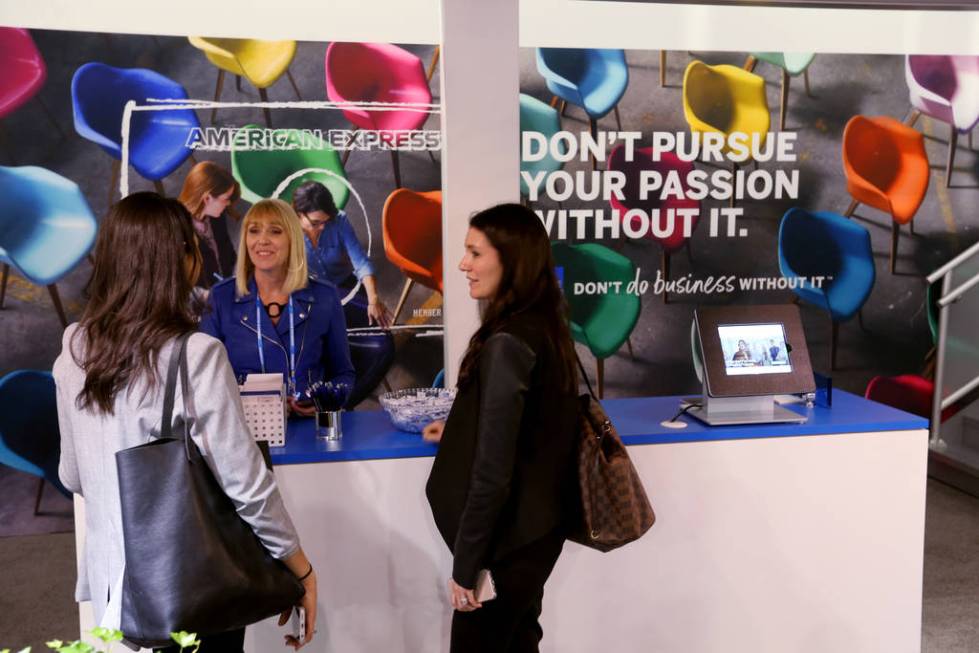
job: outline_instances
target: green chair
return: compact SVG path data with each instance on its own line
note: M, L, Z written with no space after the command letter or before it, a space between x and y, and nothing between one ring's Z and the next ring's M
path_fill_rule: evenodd
M523 143L522 132L538 132L542 134L550 141L551 137L561 130L561 122L559 113L555 108L535 98L525 94L520 94L520 112L519 116L521 135L521 157L520 170L534 176L542 171L549 173L561 170L564 164L553 157L550 152L543 158L537 161L524 161ZM526 198L530 194L526 181L521 173L520 181L521 195ZM563 155L566 150L562 143L561 149Z
M790 83L790 78L803 74L806 94L811 97L808 68L815 57L815 53L751 52L745 65L746 70L752 71L759 60L780 68L781 74L780 109L779 127L780 131L784 130Z
M342 209L348 201L349 193L344 168L336 151L327 143L310 132L292 129L275 129L277 147L283 148L295 145L297 149L242 149L242 145L250 142L249 133L253 131L266 131L257 125L247 125L237 133L231 147L232 174L241 186L241 198L251 203L273 196L277 187L288 177L304 169L316 169L295 177L278 197L284 201L291 202L293 191L306 181L317 181L325 185L330 191L338 209Z
M557 265L563 268L563 286L570 310L570 328L573 339L587 346L596 359L599 398L603 397L604 385L604 360L617 352L623 344L628 344L631 355L632 349L629 338L638 320L641 304L639 295L627 292L627 284L635 278L636 268L632 261L607 247L593 243L574 245L563 243L553 243L552 249ZM618 292L611 291L599 294L574 294L575 283L606 282L621 281Z

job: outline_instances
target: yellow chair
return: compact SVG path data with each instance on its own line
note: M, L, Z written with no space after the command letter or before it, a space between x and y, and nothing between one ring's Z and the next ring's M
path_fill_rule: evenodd
M711 66L695 60L689 64L685 71L683 83L683 107L686 120L693 132L718 132L727 135L737 132L762 135L762 144L770 126L770 114L765 91L765 82L763 78L736 66L726 65Z
M274 84L285 72L298 98L302 99L295 81L288 69L295 55L296 49L296 41L267 41L251 39L240 39L201 37L190 36L189 41L194 47L202 51L210 62L219 69L214 98L215 103L220 99L225 72L229 72L237 76L236 87L241 91L241 76L245 78L256 87L263 102L269 102L267 88ZM267 107L263 109L267 125L271 127L271 112ZM211 122L216 121L217 107L212 109Z
M684 116L692 132L717 132L727 136L733 133L760 134L759 145L763 145L770 126L770 112L767 102L764 79L739 67L730 65L710 66L696 59L688 65L685 71L682 91ZM732 161L732 166L736 169L738 165ZM730 206L734 205L733 194Z

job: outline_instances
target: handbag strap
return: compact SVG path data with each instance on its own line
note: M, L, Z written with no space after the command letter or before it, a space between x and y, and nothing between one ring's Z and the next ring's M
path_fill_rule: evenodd
M592 388L587 374L580 358L575 349L575 358L582 377L591 396L597 403L599 400Z
M165 387L163 412L161 424L161 439L169 439L173 438L172 424L175 399L175 394L178 372L181 376L181 386L184 408L184 432L183 437L188 458L190 458L189 446L186 442L189 440L187 428L187 395L190 385L187 376L187 343L191 334L187 333L180 336L174 343L169 359Z

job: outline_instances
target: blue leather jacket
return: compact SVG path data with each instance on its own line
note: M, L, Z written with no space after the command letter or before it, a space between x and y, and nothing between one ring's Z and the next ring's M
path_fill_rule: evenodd
M337 291L332 284L310 279L307 287L293 292L294 318L294 334L296 354L296 386L299 393L304 392L310 382L319 380L345 383L352 387L355 377L348 346L345 319ZM249 293L240 297L236 296L235 281L233 277L211 287L207 308L201 321L200 330L223 342L236 377L242 382L246 374L263 372L258 347L256 319L256 290L254 278L248 282ZM273 325L263 306L258 312L264 346L265 373L281 372L288 383L290 342L288 309L284 310L277 325Z

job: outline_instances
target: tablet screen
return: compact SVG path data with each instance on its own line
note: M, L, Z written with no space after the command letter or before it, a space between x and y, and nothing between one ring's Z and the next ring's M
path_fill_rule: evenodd
M725 371L728 376L791 373L792 369L787 350L784 330L781 323L768 323L766 324L748 324L718 325L717 329L725 362Z

